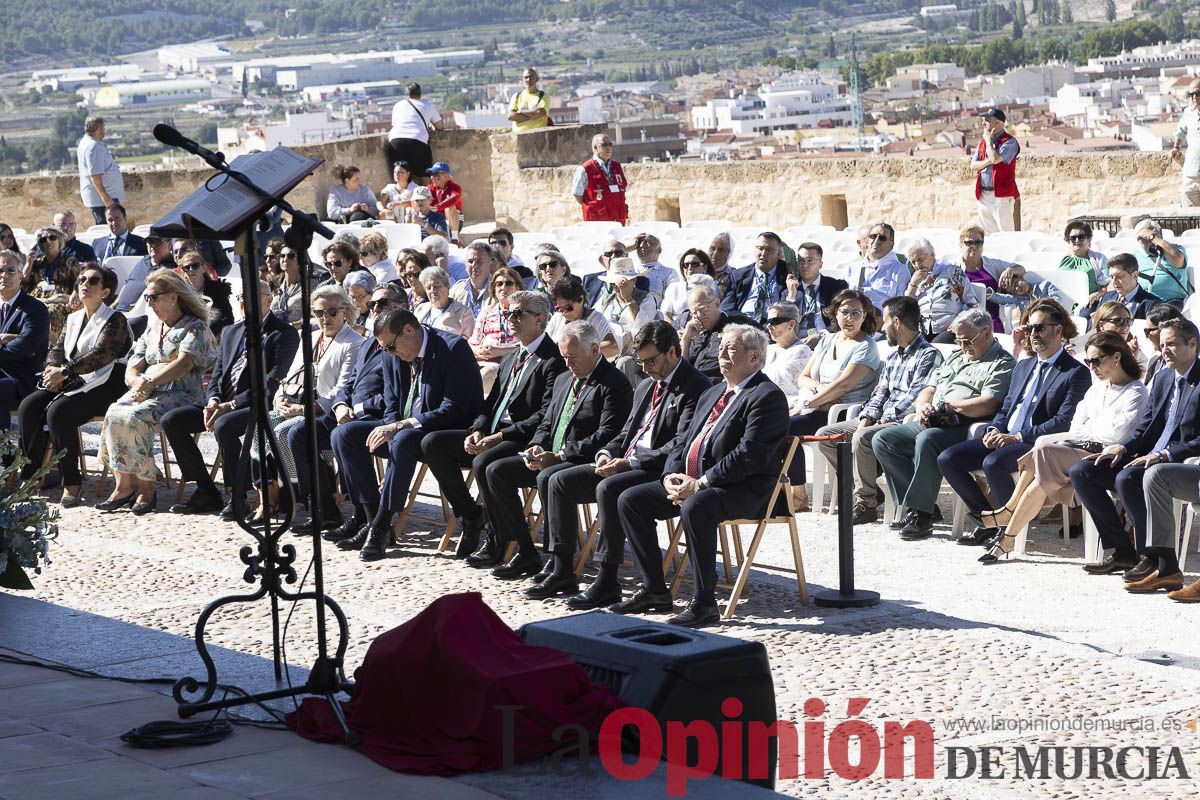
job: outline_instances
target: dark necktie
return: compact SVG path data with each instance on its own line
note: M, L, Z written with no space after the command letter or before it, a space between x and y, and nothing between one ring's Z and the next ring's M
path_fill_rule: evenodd
M686 460L686 471L690 477L698 479L701 474L701 465L703 449L707 439L724 409L733 395L733 389L727 389L717 401L699 434L689 448Z
M524 348L520 348L509 379L505 387L504 393L501 401L497 406L492 418L489 433L496 433L515 393L516 388L520 381L523 369L529 361L529 351Z
M11 312L11 305L8 303L0 303L0 328L2 328L6 325Z
M643 421L627 448L624 458L629 458L636 450L638 442L655 423L660 405L666 392L666 381L657 381L651 397L650 405L644 416Z
M243 333L243 339L240 351L231 368L229 374L229 380L230 384L226 396L236 392L241 377L245 370L248 362L247 342Z
M762 324L765 320L768 303L768 285L766 275L759 272L757 278L758 291L754 309L754 320Z

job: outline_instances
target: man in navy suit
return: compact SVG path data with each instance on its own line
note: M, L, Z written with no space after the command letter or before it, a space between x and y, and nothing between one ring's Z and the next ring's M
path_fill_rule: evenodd
M227 327L222 333L217 360L207 387L206 406L181 406L165 413L160 421L180 469L182 483L195 482L196 489L187 502L171 505L170 512L184 514L201 514L221 510L226 519L233 519L232 493L247 488L237 485L236 476L242 448L241 442L255 413L251 405L250 380L245 320ZM267 381L266 396L271 397L291 366L299 345L299 336L295 328L268 311L273 292L266 281L259 281L259 300L265 312L261 329ZM220 451L225 485L231 492L230 503L222 509L222 495L211 477L193 435L205 430L212 430Z
M791 300L800 310L801 317L798 327L798 334L810 347L815 345L820 333L832 329L832 320L825 315L825 309L831 307L833 299L838 293L849 288L849 284L844 280L822 275L823 259L823 247L816 242L804 242L797 249L798 282L795 299Z
M1110 288L1106 291L1095 292L1089 299L1089 303L1079 310L1079 315L1087 319L1105 302L1114 301L1122 303L1130 312L1134 319L1145 319L1150 309L1166 301L1141 287L1138 280L1138 265L1135 257L1127 253L1121 253L1112 257L1108 262L1108 268L1110 272Z
M124 207L117 202L106 208L105 215L110 233L93 240L92 246L97 258L101 263L109 257L134 255L145 256L148 252L145 240L129 231L127 221L127 215Z
M662 481L643 484L625 491L617 500L617 510L643 575L642 586L630 599L609 608L617 613L660 612L672 610L672 598L666 586L656 528L657 520L680 517L685 532L695 589L686 609L667 622L688 627L708 626L719 618L715 599L717 531L722 520L762 516L780 473L788 427L788 402L782 390L761 373L769 343L765 333L749 325L730 325L721 335L720 360L723 380L701 395L687 428L667 458Z
M1143 480L1148 467L1164 463L1179 464L1188 458L1200 455L1200 364L1197 358L1200 334L1192 321L1173 319L1160 323L1160 348L1164 365L1152 382L1149 400L1137 427L1124 442L1106 447L1101 453L1087 456L1072 466L1069 472L1076 494L1095 522L1103 546L1110 551L1102 563L1084 566L1091 575L1124 572L1128 582L1148 578L1158 561L1147 539L1147 506ZM1115 488L1135 532L1135 542L1131 544L1109 494ZM1183 576L1176 574L1178 585L1169 588L1180 588ZM1137 556L1139 552L1146 558L1139 565Z
M643 326L634 337L633 351L648 377L634 390L632 411L620 432L597 452L595 461L556 472L548 481L545 518L551 546L562 571L525 591L526 596L534 600L562 593L573 594L567 601L567 606L577 611L601 608L620 601L618 570L624 556L625 536L617 511L617 500L625 490L641 484L660 480L665 462L681 432L687 428L700 395L710 387L710 381L681 356L679 336L671 324L658 319ZM578 506L597 502L600 543L596 552L601 562L597 579L580 595L573 568L578 534Z
M964 502L978 525L974 530L958 539L960 544L984 545L999 533L996 527L982 525L978 514L994 506L983 494L971 473L982 468L989 484L996 507L1007 504L1015 488L1011 474L1017 471L1017 460L1031 450L1038 436L1068 431L1076 407L1092 383L1087 367L1065 352L1063 331L1066 321L1056 307L1034 304L1025 329L1035 356L1018 361L1003 403L993 421L969 440L950 447L939 454L938 465L947 482ZM932 534L932 520L922 517L903 528L900 535L907 540L926 538Z
M526 449L520 454L494 461L487 467L480 485L485 507L492 529L502 540L517 541L519 550L509 562L492 570L492 575L507 581L538 574L543 564L536 550L520 499L520 489L536 486L545 503L548 496L547 482L557 472L575 465L593 462L598 449L613 438L629 416L632 400L632 389L627 378L599 352L600 339L595 327L584 321L574 321L565 326L559 340L559 347L567 368L555 381L551 398ZM553 556L547 564L543 579L560 567Z
M727 314L742 314L760 325L765 325L768 307L773 303L786 298L788 269L784 256L783 240L776 234L768 231L761 234L755 242L755 262L736 270L732 276L729 291L721 298L721 310Z
M425 436L421 444L423 459L438 480L441 491L462 524L463 532L455 557L466 558L470 566L479 568L499 565L502 549L494 532L490 532L481 544L481 537L488 524L483 507L470 495L461 468L469 465L480 483L491 462L516 455L527 446L540 423L544 409L549 405L556 379L567 369L557 344L544 331L551 312L549 297L542 292L524 291L510 295L508 322L511 332L521 345L501 360L497 377L478 415L468 428L433 432Z
M2 250L0 254L0 430L7 430L11 423L12 412L17 409L22 399L35 390L38 373L44 365L48 351L50 319L48 310L42 302L22 291L18 254L10 250Z
M366 438L385 415L383 369L385 353L373 335L356 349L354 368L339 390L329 412L316 418L318 449L321 453L332 450L333 431L344 429L345 434L365 445ZM355 502L352 518L345 522L334 498L335 477L330 465L322 458L318 464L320 484L315 502L321 509L322 529L328 530L323 538L336 542L351 538L370 520L363 504ZM301 497L311 496L310 476L311 472L310 447L306 426L298 425L289 430L289 444L297 470ZM381 285L372 293L371 306L376 315L390 308L404 307L404 291L391 283ZM309 533L312 529L312 519L295 524L292 529L298 533ZM349 497L352 493L343 476L341 481L344 494Z
M421 451L420 442L429 432L464 427L474 420L484 402L479 367L465 338L422 325L408 309L390 308L375 318L374 337L384 351L384 413L380 424L372 430L361 445L354 437L342 436L340 427L332 436L332 444L353 499L371 512L371 519L354 537L337 543L340 549L358 550L362 561L381 560L392 537L392 516L404 508ZM386 456L388 463L380 491L375 476L371 455Z

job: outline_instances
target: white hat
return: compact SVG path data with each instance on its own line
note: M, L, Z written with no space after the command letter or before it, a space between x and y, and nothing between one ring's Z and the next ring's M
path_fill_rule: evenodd
M424 200L432 200L432 195L429 189L423 186L417 186L410 191L409 200L413 201Z
M627 257L613 258L609 263L607 272L599 276L600 280L607 283L618 283L625 279L642 275L642 269L637 266L633 260Z

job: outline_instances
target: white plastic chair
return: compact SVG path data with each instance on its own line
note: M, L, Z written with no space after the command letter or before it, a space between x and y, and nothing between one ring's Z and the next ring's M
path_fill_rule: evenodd
M814 511L824 511L824 490L827 483L832 488L828 512L833 513L837 505L836 476L833 464L825 457L817 442L805 442L804 445L813 453L811 458L813 490L810 500L810 505ZM831 406L828 413L828 424L834 424L852 419L863 408L861 403L847 404L839 403Z
M701 229L705 231L712 231L713 233L721 231L730 230L734 227L731 221L713 219L711 220L695 220L684 223L681 227L687 229Z
M104 260L103 266L113 271L117 276L119 281L119 285L124 285L132 269L142 260L142 256L112 256Z

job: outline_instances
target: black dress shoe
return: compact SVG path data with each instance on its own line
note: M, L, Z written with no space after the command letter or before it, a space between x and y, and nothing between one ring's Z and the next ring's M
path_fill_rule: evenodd
M135 502L131 507L131 512L135 515L139 516L151 513L156 512L157 496L157 491L147 502Z
M540 557L535 554L525 555L519 552L507 563L491 570L491 576L504 580L516 580L524 577L536 575L541 569L543 565Z
M222 509L223 505L223 499L219 491L196 489L186 502L174 504L169 507L170 513L187 514L209 514Z
M971 533L960 536L956 541L957 544L967 546L983 546L987 545L995 539L1001 532L1000 528L996 527L983 527L981 526L974 529Z
M1137 560L1135 556L1114 552L1096 564L1088 564L1083 567L1084 571L1093 575L1102 575L1126 572L1136 566Z
M566 572L559 575L552 574L535 585L524 590L524 596L529 599L536 600L542 600L561 595L573 596L579 593L579 587L577 579L573 572Z
M127 507L131 507L134 503L136 499L136 491L127 496L111 499L99 502L93 507L103 512L112 512Z
M454 556L457 559L466 559L479 548L481 536L486 526L486 516L481 512L473 519L461 518L462 533L457 544Z
M568 608L578 611L583 611L606 607L619 602L621 598L620 586L616 584L602 585L597 581L590 585L580 593L568 598L565 602Z
M666 613L674 610L672 595L668 592L656 593L642 586L628 599L607 607L608 611L621 614L640 613Z
M366 541L359 551L360 561L369 562L385 558L387 545L392 541L392 530L390 525L386 526L368 526L364 529L367 533Z
M221 509L220 514L221 519L227 521L235 521L235 517L233 500L232 499Z
M322 511L321 518L321 531L328 531L336 529L343 525L344 518L340 510L334 507ZM306 535L312 533L313 525L311 516L308 519L297 523L292 526L293 533Z
M342 550L361 550L366 544L372 530L372 526L368 523L362 525L354 536L337 542L337 547Z
M1136 565L1122 574L1125 582L1130 583L1142 580L1157 570L1157 558L1143 555L1139 559Z
M888 524L889 530L900 531L910 522L915 519L916 511L907 510L900 520Z
M497 566L501 563L502 549L493 536L489 534L477 550L465 559L468 566L475 568L489 568Z
M534 583L539 583L549 578L556 568L557 556L553 555L546 560L541 569L533 578Z
M322 534L322 538L331 542L339 542L353 538L366 523L363 519L356 517L352 517L351 519L341 524L333 529Z
M668 619L666 623L689 628L699 628L719 622L720 618L717 606L700 605L695 601L691 601L682 612Z
M927 538L931 536L933 532L932 515L929 513L916 511L914 516L901 530L899 535L901 539L908 541L918 540Z

